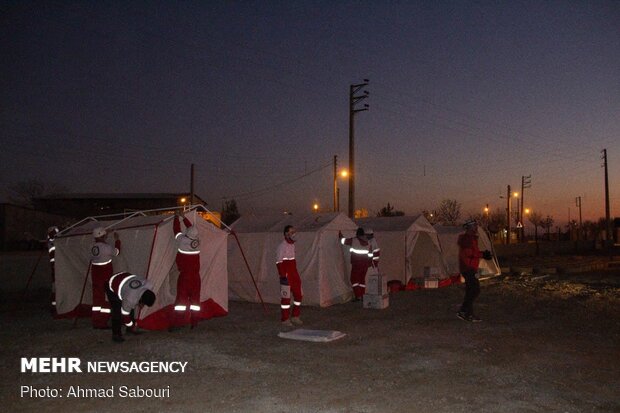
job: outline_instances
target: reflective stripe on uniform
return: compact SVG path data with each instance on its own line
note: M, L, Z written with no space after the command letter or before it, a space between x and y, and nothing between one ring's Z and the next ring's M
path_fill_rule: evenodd
M182 254L193 255L198 254L201 252L199 251L187 251L179 249L178 248L178 252Z
M184 305L175 305L174 310L177 311L184 311L188 308Z
M350 248L350 252L353 253L361 255L367 255L365 254L371 255L368 250L359 250L354 248Z
M290 304L282 304L281 307L281 309L290 309Z
M122 301L123 298L121 294L124 284L131 279L136 277L136 275L131 275L131 276L124 278L120 283L118 287L118 295L120 300Z
M101 311L101 306L92 306L92 310L93 312L97 312Z
M200 306L198 305L190 305L190 310L193 311L200 311Z
M100 312L103 313L107 313L107 314L111 313L111 309L107 308L101 308Z
M112 262L112 259L109 260L101 263L93 262L92 261L92 265L103 266L101 265L106 265Z
M132 327L134 323L132 322L134 321L129 321L129 322L124 324L128 327Z
M301 301L293 301L293 303L295 306L299 306L301 305Z

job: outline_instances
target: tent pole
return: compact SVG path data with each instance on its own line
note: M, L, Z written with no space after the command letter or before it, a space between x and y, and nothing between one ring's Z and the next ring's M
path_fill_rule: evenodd
M45 251L45 249L43 249L39 255L37 260L28 279L23 293L21 302L23 303L31 282L42 257Z
M257 292L265 314L269 313L268 312L267 309L253 275L250 267L248 263L242 247L238 238L235 232L231 230L231 235L233 235L238 245L243 258L254 285Z
M92 262L89 262L89 263L84 280L79 302L77 307L76 308L76 313L72 327L72 328L76 328L77 321L79 314L79 309L82 303L83 297L85 291L85 287L88 276L89 275L92 264Z
M153 239L149 256L149 259L147 264L147 268L145 274L145 279L148 279L153 250L154 250L154 246L158 230L159 225L155 225L155 229ZM140 319L140 316L142 308L141 309L139 306L137 315L135 318L136 323L135 324L135 328L137 328L137 324Z

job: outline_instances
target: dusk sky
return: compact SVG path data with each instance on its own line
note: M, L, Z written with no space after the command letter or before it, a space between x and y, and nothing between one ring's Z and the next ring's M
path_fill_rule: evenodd
M7 201L7 189L17 182L33 179L64 185L72 193L180 192L189 190L190 164L196 164L196 192L218 211L224 199L236 199L241 212L309 211L315 201L324 209L332 209L332 156L338 155L340 167L348 164L349 85L369 78L369 110L356 114L357 205L375 213L388 202L409 215L436 208L444 198L459 200L464 215L479 212L488 203L492 210L504 209L507 184L520 191L521 175L532 175L525 205L560 222L579 217L574 197L582 196L583 220L604 217L604 175L600 151L607 148L612 216L620 216L620 1L148 1L3 1L0 7L1 64L0 76L2 145L0 160L1 200ZM347 211L347 182L341 179L341 210Z

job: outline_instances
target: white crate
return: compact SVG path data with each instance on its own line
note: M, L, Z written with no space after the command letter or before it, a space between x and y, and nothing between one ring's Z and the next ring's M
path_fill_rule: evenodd
M439 286L439 281L438 279L430 278L424 280L424 288L438 288Z
M368 294L363 295L363 308L374 309L386 309L389 305L389 294L380 295Z
M388 294L387 281L387 277L383 274L380 273L376 274L371 274L366 276L365 284L366 286L365 293L373 295L383 295Z

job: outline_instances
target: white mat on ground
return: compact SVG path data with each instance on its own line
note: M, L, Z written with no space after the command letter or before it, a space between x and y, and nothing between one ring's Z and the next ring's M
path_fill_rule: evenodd
M346 336L346 334L339 331L327 330L317 330L301 329L297 329L289 332L281 332L277 335L282 338L297 340L317 342L328 342L336 340Z

